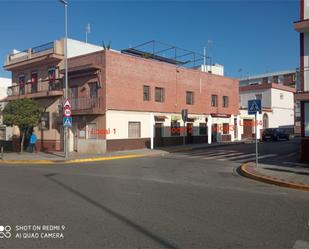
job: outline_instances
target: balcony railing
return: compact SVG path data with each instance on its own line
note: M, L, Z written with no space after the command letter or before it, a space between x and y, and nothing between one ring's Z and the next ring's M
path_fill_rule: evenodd
M101 98L99 97L94 97L92 98L88 97L83 97L79 98L75 98L71 99L71 104L73 112L75 110L86 110L98 108L98 109L102 107Z
M22 51L21 52L13 53L7 56L4 66L8 66L12 64L24 61L44 55L53 54L63 55L63 46L62 41L54 41L56 42L51 42Z
M21 96L31 94L42 93L52 91L62 90L63 88L62 80L58 79L53 82L46 81L42 81L35 84L29 83L27 83L22 86L18 85L13 85L15 86L8 87L8 95L9 97L14 96Z

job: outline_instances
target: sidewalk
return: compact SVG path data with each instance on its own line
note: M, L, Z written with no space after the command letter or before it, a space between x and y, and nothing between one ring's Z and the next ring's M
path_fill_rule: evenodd
M31 163L40 164L63 163L76 163L98 161L127 158L161 155L174 152L189 151L196 149L206 148L210 147L223 146L235 144L240 144L245 142L242 141L236 142L225 142L209 144L190 144L173 146L161 147L157 148L153 150L147 149L133 150L110 152L99 154L83 154L75 152L70 153L69 160L65 160L63 152L45 152L31 153L27 152L21 153L4 153L2 158L0 157L0 164L22 164Z
M285 187L309 191L309 164L303 164L303 167L291 167L277 166L266 164L259 164L257 168L254 163L245 163L240 168L240 173L245 176L255 180L261 181L267 183Z
M31 153L27 152L21 153L4 153L2 158L0 160L0 164L34 164L41 164L64 163L77 163L98 161L118 159L131 158L160 155L168 152L157 150L142 149L140 150L132 150L126 151L110 152L99 154L83 154L75 152L70 153L69 160L65 160L63 152L45 152Z

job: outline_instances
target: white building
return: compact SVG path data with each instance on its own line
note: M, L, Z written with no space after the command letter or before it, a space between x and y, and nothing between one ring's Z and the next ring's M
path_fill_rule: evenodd
M248 115L248 100L257 99L261 99L262 109L262 113L257 115L257 138L260 138L261 130L267 128L282 128L286 129L289 133L293 132L294 124L294 97L295 89L290 87L285 86L278 84L273 83L271 84L265 84L257 85L243 86L239 88L240 117L241 119L240 128L243 139L247 138L251 138L255 133L254 120L255 119L254 115Z
M7 102L3 101L7 96L8 86L9 88L12 84L12 80L9 78L0 77L0 112L2 113ZM3 124L3 116L1 113L0 118L0 140L10 140L12 136L12 127L7 127L4 125Z

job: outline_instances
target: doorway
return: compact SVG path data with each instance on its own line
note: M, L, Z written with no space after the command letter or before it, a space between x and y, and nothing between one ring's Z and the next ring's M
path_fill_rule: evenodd
M158 147L163 146L163 142L162 133L163 124L161 123L155 123L155 147Z
M193 142L193 124L191 123L187 123L187 128L186 126L187 130L186 128L187 133L186 136L187 134L186 141L187 139L186 143L188 144L192 144Z

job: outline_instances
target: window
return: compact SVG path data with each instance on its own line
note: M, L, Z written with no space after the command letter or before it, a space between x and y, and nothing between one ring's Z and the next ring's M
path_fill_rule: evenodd
M50 68L48 71L48 78L49 86L49 90L56 90L56 83L55 85L56 77L56 73L55 68Z
M78 88L76 85L75 87L71 87L70 90L70 95L71 99L75 99L78 98Z
M223 123L223 134L229 134L229 124L227 123Z
M180 123L177 121L172 121L171 124L171 136L180 136Z
M40 125L40 129L43 130L49 130L50 125L50 121L49 112L43 112L41 115Z
M284 98L284 94L282 93L280 93L280 99L283 100Z
M145 101L149 101L150 99L150 86L144 85L143 88L143 100Z
M202 135L206 135L207 133L207 124L205 123L200 123L199 126L199 134Z
M212 95L211 98L211 106L213 107L217 107L218 103L217 102L217 97L219 96L215 95Z
M228 96L223 96L223 107L228 107L229 105L229 101Z
M158 102L164 102L164 88L162 88L156 87L155 90L155 101Z
M128 137L131 138L137 138L141 137L141 123L139 122L129 122L128 125Z
M19 93L20 95L24 95L25 93L25 77L24 75L20 75L19 78Z
M37 92L38 75L37 72L32 72L31 75L31 93L33 93Z
M186 94L186 104L191 105L193 105L193 92L191 91L187 91Z
M91 99L99 97L98 96L98 86L97 82L93 82L95 83L89 83L89 95Z
M97 128L96 123L88 123L86 127L87 127L87 139L96 139L97 137Z
M273 81L274 83L278 83L278 78L280 77L276 76L273 76Z
M70 97L72 108L73 109L79 109L80 107L79 108L78 92L78 88L76 85L75 87L71 87L70 90Z

